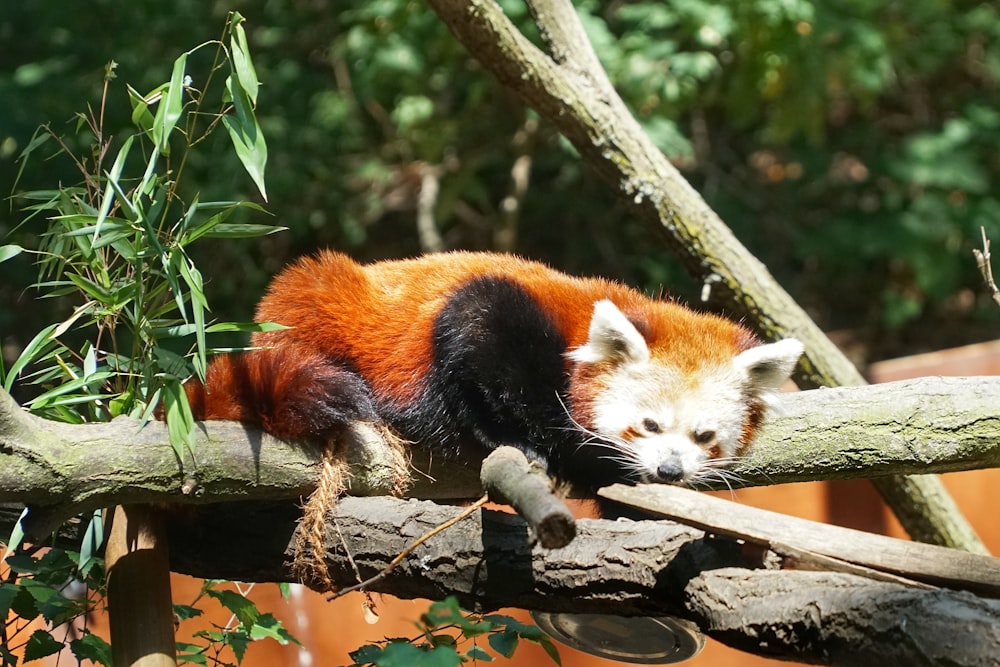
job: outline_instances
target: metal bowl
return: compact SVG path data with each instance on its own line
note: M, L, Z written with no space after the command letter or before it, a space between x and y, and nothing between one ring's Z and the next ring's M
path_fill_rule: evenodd
M683 662L695 656L704 648L705 638L693 623L674 617L624 617L612 615L553 613L531 611L531 615L538 626L553 639L572 648L603 658L637 664L667 664Z

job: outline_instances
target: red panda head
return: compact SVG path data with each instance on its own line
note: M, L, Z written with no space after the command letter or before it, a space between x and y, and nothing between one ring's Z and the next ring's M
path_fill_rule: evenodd
M710 326L675 334L671 341L652 347L636 326L609 299L595 302L586 343L566 353L573 366L570 390L572 418L593 438L588 445L609 447L607 457L636 481L695 484L720 475L717 467L732 461L752 440L769 395L787 380L802 353L803 345L793 338L740 351L734 347L734 333L744 333L738 325L703 315L694 316ZM680 360L676 351L685 346L712 354L688 353Z

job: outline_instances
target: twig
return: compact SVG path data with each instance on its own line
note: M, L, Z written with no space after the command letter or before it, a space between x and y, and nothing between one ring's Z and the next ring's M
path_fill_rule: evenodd
M985 228L981 226L981 230L983 245L983 250L973 249L973 253L976 259L978 267L985 283L990 292L993 300L1000 306L1000 291L994 279L992 271L991 263L990 242L986 234Z
M326 599L328 602L354 591L361 590L382 580L419 546L431 538L469 516L482 507L489 501L488 495L484 495L456 516L440 524L414 541L401 552L384 568L380 572L359 584L336 591L327 595Z

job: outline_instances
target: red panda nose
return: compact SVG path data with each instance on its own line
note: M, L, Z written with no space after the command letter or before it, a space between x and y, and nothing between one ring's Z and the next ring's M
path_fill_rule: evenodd
M683 469L678 465L671 462L665 462L658 465L657 472L658 480L667 483L675 483L680 481L683 477Z

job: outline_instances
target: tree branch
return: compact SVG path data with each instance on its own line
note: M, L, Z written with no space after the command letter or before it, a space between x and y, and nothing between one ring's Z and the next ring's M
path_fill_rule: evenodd
M21 410L6 393L0 391L0 502L17 502L53 510L53 521L112 504L160 502L201 504L242 500L297 499L309 494L319 477L320 455L316 448L285 443L236 423L206 422L199 426L195 446L197 465L176 460L164 424L155 421L144 426L122 417L106 424L70 425L42 420ZM782 395L780 408L769 417L753 449L731 469L743 486L811 480L856 478L905 473L942 472L1000 466L1000 420L995 411L995 397L1000 395L1000 377L976 378L929 378L861 387L816 390ZM407 495L422 498L474 498L481 495L478 461L445 462L414 446L412 461L414 483ZM392 453L377 439L355 430L342 445L352 469L351 494L362 495L392 492Z
M578 520L578 537L563 549L547 550L532 541L527 526L518 516L483 510L429 540L370 590L406 598L456 595L463 607L484 611L508 606L554 612L681 616L693 621L714 638L745 651L822 664L849 665L891 664L938 665L947 650L949 665L982 665L1000 650L1000 602L950 590L916 588L839 573L759 569L781 560L770 550L748 550L735 540L709 537L697 529L663 521ZM246 503L197 512L202 520L175 521L170 536L172 568L189 574L243 580L286 580L293 552L296 508ZM380 571L414 539L462 510L426 502L380 498L344 498L327 525L327 563L336 584L352 585L356 576L344 544L364 579ZM940 549L907 542L916 549ZM266 523L270 529L263 535L258 526Z

